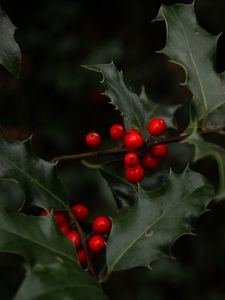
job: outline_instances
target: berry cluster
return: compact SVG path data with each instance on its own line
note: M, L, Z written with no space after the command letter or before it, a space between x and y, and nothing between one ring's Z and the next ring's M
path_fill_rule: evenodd
M159 167L160 159L166 156L168 152L168 149L166 144L156 142L156 144L148 148L148 143L144 140L140 132L136 129L132 129L126 132L123 126L119 124L115 124L111 126L109 134L114 141L124 141L124 146L128 151L124 158L125 174L126 179L131 183L135 183L139 182L143 180L145 174L144 169L155 169ZM147 129L151 137L158 137L165 133L167 126L164 120L160 118L153 118L149 123ZM99 134L95 132L91 132L87 134L85 139L86 143L90 148L95 149L99 146L101 142L101 138ZM146 147L142 146L146 143ZM137 154L137 149L139 151Z
M93 257L93 254L100 253L105 249L106 245L105 235L109 234L111 227L111 222L109 218L104 216L97 216L92 223L92 232L88 235L88 239L87 244L89 253L89 257ZM53 215L56 222L60 231L68 237L73 243L77 251L77 255L80 263L84 268L86 266L87 262L85 250L83 249L80 236L77 230L73 230L65 213L60 211L53 211ZM74 216L78 222L81 222L82 227L82 222L86 221L89 215L89 210L85 205L81 204L75 204L72 209ZM45 216L49 215L48 211L43 211L39 216Z

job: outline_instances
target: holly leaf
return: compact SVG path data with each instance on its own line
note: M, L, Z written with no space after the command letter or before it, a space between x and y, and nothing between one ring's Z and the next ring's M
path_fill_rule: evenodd
M26 278L14 299L15 300L46 300L44 299L53 300L59 300L63 299L72 300L76 299L79 300L104 300L109 299L103 293L100 287L89 274L77 266L71 264L67 262L60 262L50 265L39 265L34 268L28 273Z
M220 200L225 199L225 151L223 148L216 144L205 141L197 132L193 132L187 139L185 139L184 143L188 143L194 146L195 149L194 162L196 162L201 159L208 157L210 157L216 161L218 166L219 180L219 182L215 199Z
M214 36L199 26L194 9L194 3L192 4L177 4L170 6L163 5L161 6L157 20L162 19L166 22L167 32L167 40L165 48L159 52L166 54L171 60L171 61L180 65L184 68L186 75L186 79L183 85L187 85L193 95L193 101L198 120L203 120L209 113L208 120L211 120L211 113L214 117L215 127L225 126L225 118L223 114L219 113L220 107L224 107L225 101L225 89L223 76L215 72L215 61L218 36ZM217 110L217 116L216 121L214 112Z
M24 192L21 187L19 183L15 180L11 179L7 179L2 178L4 179L0 179L0 205L4 208L9 211L15 211L20 210L23 206L25 201L25 197Z
M21 64L21 54L20 49L17 43L14 38L14 35L16 28L12 23L2 8L0 6L0 64L2 65L11 73L17 78L18 78L20 74Z
M136 196L135 204L130 208L128 212L121 214L113 220L112 230L107 245L107 254L108 272L128 269L140 266L149 266L153 261L167 257L171 257L171 248L175 241L181 236L185 234L191 234L193 222L203 213L206 211L207 206L214 194L212 187L205 180L203 176L186 168L182 174L176 174L171 172L167 182L159 191L145 191L139 186Z
M164 118L172 119L174 113L178 106L168 106L155 102L147 97L143 88L140 96L139 96L128 88L127 87L124 81L122 71L118 71L114 63L112 62L109 64L105 64L89 66L83 66L86 68L93 71L101 73L103 77L102 83L103 83L105 87L105 91L103 94L109 97L111 101L110 103L114 105L122 114L124 118L124 122L127 129L136 128L145 135L147 134L146 129L150 118L160 116ZM170 124L172 123L170 120Z
M37 217L33 216L28 216L21 213L8 213L4 208L0 207L0 252L16 253L22 256L32 265L39 263L48 264L54 262L57 258L65 260L78 265L76 258L76 255L73 244L69 239L60 232L56 224L53 216Z
M122 173L121 166L122 165L123 167L123 162L119 160L119 163L104 164L100 165L99 165L98 169L101 175L106 181L113 195L116 202L118 208L129 208L134 202L134 198L133 196L135 192L135 188L133 184L129 183L121 174Z
M24 191L26 199L26 204L41 207L48 211L52 208L61 210L65 209L67 205L67 199L62 190L62 186L57 176L56 165L45 161L37 157L32 153L31 144L31 139L24 141L7 141L0 132L0 162L1 166L0 171L0 178L10 178L19 182Z

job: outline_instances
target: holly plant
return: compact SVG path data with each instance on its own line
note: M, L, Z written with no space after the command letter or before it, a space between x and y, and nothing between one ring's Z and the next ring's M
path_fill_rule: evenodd
M184 70L185 78L181 84L187 87L192 95L189 114L189 123L185 128L181 128L175 117L180 105L166 105L156 102L148 96L142 87L140 94L134 93L125 83L122 72L118 70L114 63L83 66L87 69L99 73L106 95L114 107L121 112L123 123L114 123L109 130L109 136L114 144L113 148L102 148L104 142L98 132L92 131L83 137L88 150L84 153L57 156L50 161L42 160L32 152L32 138L23 141L7 140L1 132L0 137L0 176L1 190L19 190L21 197L7 201L2 194L0 205L0 251L22 255L26 262L26 274L23 282L15 295L15 300L68 299L108 299L101 288L113 272L131 269L137 267L151 268L154 261L172 257L171 248L178 238L187 234L193 234L196 221L206 210L211 201L222 201L225 197L225 150L217 144L209 141L208 134L212 133L223 138L225 134L225 73L218 74L215 70L215 59L218 36L213 36L200 26L196 18L194 3L188 4L162 5L156 19L165 22L167 31L166 45L159 55L166 55L171 62ZM67 160L80 160L84 168L92 168L103 177L112 193L118 211L112 216L99 215L93 219L87 206L79 202L71 205L57 175L57 166ZM15 27L1 8L0 13L0 63L15 76L19 76L21 61L20 50L14 38ZM176 173L171 166L168 172L162 167L168 163L168 155L173 149L171 144L182 145L182 149L193 147L194 154L180 171ZM195 162L202 159L214 159L218 166L218 181L213 183L197 170ZM182 156L182 151L177 157Z

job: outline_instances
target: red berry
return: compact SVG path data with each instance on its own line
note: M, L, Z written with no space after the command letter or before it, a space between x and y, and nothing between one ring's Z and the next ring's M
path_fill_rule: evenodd
M94 233L99 234L104 234L109 233L109 232L111 228L111 223L110 219L104 216L100 216L98 217L93 221L92 228Z
M133 130L128 131L125 136L124 143L126 148L130 150L136 150L141 147L143 143L143 139L141 135L138 131L133 129Z
M113 140L117 141L123 139L125 132L124 127L122 125L118 124L115 124L111 126L110 129L110 135Z
M63 212L58 211L54 211L53 214L55 220L58 225L59 225L65 221L66 221L66 218ZM50 214L46 211L42 211L44 212L41 212L40 216L47 216Z
M142 181L144 177L144 171L143 167L139 164L133 167L127 168L125 171L125 176L128 181L132 183L136 183Z
M40 214L40 216L48 216L50 214L46 211L42 211Z
M155 169L159 167L159 158L153 156L150 152L146 152L143 159L142 160L142 165L147 169Z
M88 245L90 250L94 253L99 253L103 250L105 249L105 241L103 237L101 236L95 235L91 237L90 238L88 241Z
M88 218L89 213L88 209L85 205L81 204L75 204L72 208L75 218L79 221L83 221Z
M95 132L91 132L87 134L85 138L86 143L89 147L93 149L97 148L100 144L101 142L101 138L99 134Z
M87 262L86 255L84 250L83 248L81 249L77 252L78 259L80 263L82 266L86 266ZM89 258L91 259L93 257L93 253L89 251Z
M132 167L138 164L139 164L139 160L137 154L132 152L130 152L126 154L124 158L124 164L125 168L130 167Z
M84 250L82 249L80 249L77 253L78 259L80 263L80 265L85 266L86 266L86 255Z
M152 154L157 157L164 157L166 156L168 152L168 148L166 144L160 144L153 146L151 150Z
M59 225L65 221L66 221L66 217L65 217L64 213L63 213L59 211L54 211L53 214L55 220L58 225Z
M76 249L79 247L80 243L80 237L77 231L70 231L70 232L66 234L69 239L72 240Z
M59 225L59 229L62 233L66 235L68 233L69 233L71 229L70 230L70 226L68 222L66 221L65 221Z
M154 119L153 119L149 122L148 127L148 132L153 136L159 136L161 135L166 131L167 127L167 126L164 120L160 118L156 118Z

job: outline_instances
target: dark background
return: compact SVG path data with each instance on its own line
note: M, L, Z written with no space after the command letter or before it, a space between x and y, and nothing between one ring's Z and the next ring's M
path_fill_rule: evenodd
M113 123L121 121L120 116L100 93L102 89L99 83L100 76L82 69L79 65L88 64L109 63L112 59L119 69L123 69L126 82L136 91L144 84L148 93L154 100L169 103L180 103L184 105L176 117L185 128L187 111L190 95L187 89L178 85L183 79L183 71L170 63L166 57L155 53L165 45L165 25L160 22L151 22L156 16L161 3L170 4L178 2L153 0L147 1L104 1L70 0L42 0L32 1L2 0L2 6L13 22L19 29L16 33L16 38L21 48L23 60L21 78L17 81L1 67L0 74L0 123L8 138L23 139L34 133L33 149L41 157L48 160L57 155L87 151L84 142L84 135L91 130L99 131L107 143L109 126ZM114 274L104 287L106 293L113 299L188 300L225 300L225 204L211 204L212 211L201 217L196 227L198 237L182 237L171 250L178 260L157 262L153 265L154 271L142 268ZM112 197L102 179L76 162L59 164L59 172L71 203L84 202L90 207L93 216L100 213L110 214L116 209ZM0 254L0 297L4 300L11 299L23 278L24 272L22 260L18 256ZM196 9L199 22L202 26L213 34L218 34L225 30L225 0L196 0ZM220 35L215 66L218 72L225 70L225 37ZM200 164L207 176L215 176ZM188 4L192 1L181 1Z

